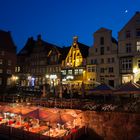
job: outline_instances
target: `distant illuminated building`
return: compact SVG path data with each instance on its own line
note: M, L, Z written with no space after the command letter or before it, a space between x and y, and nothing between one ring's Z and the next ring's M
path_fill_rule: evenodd
M43 85L47 83L46 73L47 74L52 75L50 74L55 74L55 72L60 73L59 59L60 55L59 51L58 50L59 47L49 43L42 40L40 35L39 34L37 40L34 40L32 37L27 40L27 42L23 48L18 54L17 57L18 61L17 65L17 69L19 68L21 69L17 72L17 76L18 74L21 85L22 86L27 86L38 87Z
M76 36L74 37L73 38L73 42L65 59L63 60L62 61L61 76L62 74L62 82L63 84L67 84L71 86L72 85L76 87L74 88L80 88L80 87L83 81L84 83L86 79L85 77L86 77L85 73L86 69L86 59L88 55L88 53L89 47L83 44L78 42L78 37Z

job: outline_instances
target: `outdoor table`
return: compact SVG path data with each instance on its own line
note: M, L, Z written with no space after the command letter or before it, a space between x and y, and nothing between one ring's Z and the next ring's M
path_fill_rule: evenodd
M8 124L9 122L9 125L11 125L15 123L11 120L9 120Z
M36 128L32 128L31 127L30 132L37 133L41 131L43 131L49 129L48 126L40 126Z
M0 117L0 121L4 120L3 119L3 117Z
M60 137L64 136L64 134L68 131L64 129L59 129L55 128L57 129L51 129L48 131L42 134L44 135L52 137Z
M21 125L12 124L11 127L16 128L21 128L23 126Z

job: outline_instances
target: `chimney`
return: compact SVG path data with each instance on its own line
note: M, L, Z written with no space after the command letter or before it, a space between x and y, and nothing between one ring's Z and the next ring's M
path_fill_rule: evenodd
M74 36L73 39L73 43L77 43L78 41L78 36Z
M42 41L40 33L37 37L37 44L39 47L42 46Z
M37 40L41 40L41 36L40 33L37 37Z
M33 37L32 35L29 39L29 40L33 41Z

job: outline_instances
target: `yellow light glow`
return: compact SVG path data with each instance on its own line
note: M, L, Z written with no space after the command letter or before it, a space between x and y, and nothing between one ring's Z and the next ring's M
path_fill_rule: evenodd
M49 75L44 76L47 78L49 78Z
M57 79L57 75L53 74L55 75L51 74L53 75L50 75L50 79Z
M28 80L32 79L31 78L31 76L28 76Z
M67 76L66 79L74 79L74 77L72 76Z
M136 68L134 68L133 71L134 74L138 72L138 69Z
M19 77L18 76L14 76L13 74L12 79L14 81L15 81L19 79Z

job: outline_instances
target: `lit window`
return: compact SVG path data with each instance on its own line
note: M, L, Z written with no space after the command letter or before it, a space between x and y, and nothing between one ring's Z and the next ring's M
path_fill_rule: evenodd
M78 69L75 69L74 73L76 74L74 75L78 75Z
M18 67L18 72L20 72L20 67Z
M3 64L3 59L0 59L0 64Z
M89 72L91 72L91 67L88 67L87 70Z
M7 81L7 85L10 85L11 83L11 78L8 78Z
M66 70L61 70L62 75L66 75Z
M87 66L87 71L90 72L95 72L95 67L93 66L89 66L88 68Z
M18 67L15 67L15 72L19 72L18 69L20 67L16 66Z
M129 57L128 59L126 58L122 60L122 69L125 70L130 70L132 67L132 61Z
M79 74L83 74L83 69L79 69Z
M3 69L0 69L0 73L3 73Z
M56 72L58 72L58 67L56 67Z
M0 78L0 85L2 85L2 78Z
M137 47L137 51L140 52L140 41L138 41L136 45Z
M11 66L11 60L8 60L8 66Z
M71 74L72 76L72 70L68 70L68 74Z

